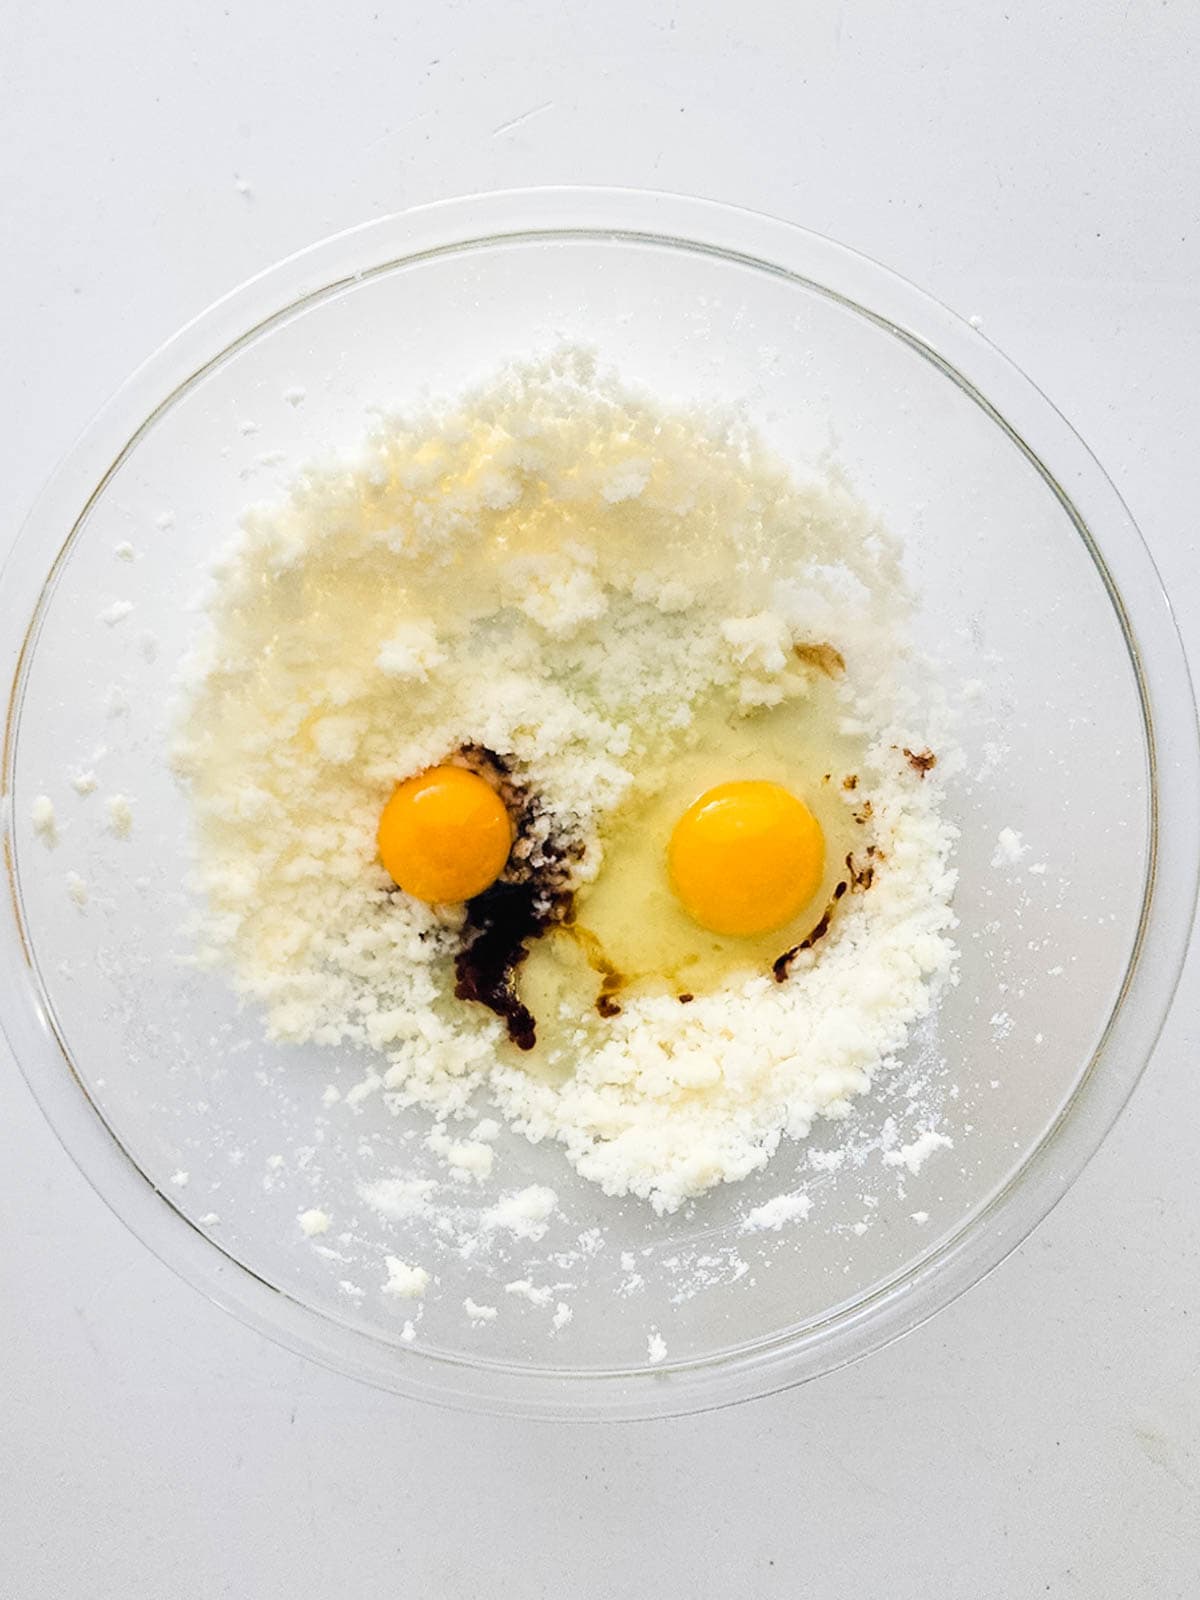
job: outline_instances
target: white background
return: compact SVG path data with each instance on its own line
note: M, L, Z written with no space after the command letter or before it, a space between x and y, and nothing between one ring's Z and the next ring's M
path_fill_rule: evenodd
M1196 520L1200 494L1200 12L1192 0L1041 0L1040 4L873 0L606 0L471 0L125 4L46 0L4 9L0 73L0 328L0 545L6 546L41 482L97 405L173 329L239 280L319 236L404 205L482 188L557 182L628 184L707 194L798 220L876 256L970 316L1059 403L1116 478L1157 559L1195 657L1200 638ZM933 1324L861 1365L790 1394L700 1419L583 1430L446 1415L353 1386L267 1344L180 1284L107 1213L57 1145L6 1054L0 1063L0 1593L14 1600L366 1597L842 1597L900 1600L1195 1596L1200 1578L1200 1214L1196 1126L1200 964L1193 960L1163 1040L1131 1108L1075 1190L1017 1255Z

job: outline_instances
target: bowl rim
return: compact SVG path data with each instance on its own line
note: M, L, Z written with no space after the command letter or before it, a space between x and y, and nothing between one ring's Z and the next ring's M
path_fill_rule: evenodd
M173 1271L256 1330L329 1368L381 1388L450 1406L537 1418L618 1420L696 1412L781 1390L849 1363L911 1331L993 1270L1050 1211L1096 1151L1139 1079L1167 1016L1186 954L1200 875L1200 742L1186 656L1156 567L1119 492L1065 418L1028 377L973 326L916 286L863 254L792 223L720 202L646 190L562 186L486 192L392 213L322 239L270 266L207 307L150 355L103 406L59 464L26 519L0 573L0 647L9 686L0 772L0 837L9 892L0 922L0 960L27 977L6 995L0 1020L14 1057L59 1141L101 1199ZM1028 458L1073 521L1106 586L1125 637L1139 692L1146 739L1149 853L1142 912L1126 976L1103 1035L1064 1108L1002 1190L924 1258L856 1304L803 1329L710 1357L602 1373L483 1362L395 1346L301 1303L258 1276L186 1217L122 1147L77 1074L39 983L21 912L10 804L21 698L47 597L81 523L117 468L156 420L192 385L267 328L357 281L417 261L496 244L571 237L647 243L713 255L784 278L833 298L910 346L965 392ZM47 538L63 527L70 530L47 566Z

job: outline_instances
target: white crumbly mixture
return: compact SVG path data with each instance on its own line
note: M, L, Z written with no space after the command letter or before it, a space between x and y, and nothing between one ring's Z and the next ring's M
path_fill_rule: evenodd
M908 1038L952 964L950 829L939 814L940 770L924 773L907 758L930 738L925 704L904 673L907 600L895 545L839 483L798 486L738 423L661 410L599 376L589 356L570 352L539 368L514 369L449 412L383 421L355 460L302 474L285 502L254 509L216 572L209 631L195 662L175 755L192 795L199 844L194 882L208 907L198 930L201 961L231 965L238 991L262 1005L271 1037L377 1051L383 1090L394 1108L420 1103L439 1119L434 1134L466 1181L491 1169L488 1142L455 1140L446 1127L478 1090L529 1140L558 1139L574 1167L609 1193L645 1196L660 1210L764 1166L783 1136L804 1137L816 1116L840 1117ZM862 742L854 804L870 799L868 838L878 850L870 892L847 894L822 944L797 958L786 982L745 972L682 1007L673 994L634 994L613 1018L566 1018L574 1070L557 1075L527 1071L488 1010L454 1000L452 962L463 914L393 893L374 849L379 813L397 781L474 744L502 753L545 809L545 828L577 846L575 881L583 886L603 869L605 825L650 774L668 771L704 700L729 705L729 718L811 696L819 674L797 650L827 640L846 662L837 689L844 732ZM544 1227L548 1190L500 1202L495 1226ZM399 1211L409 1199L379 1192L370 1203ZM537 860L536 834L518 847Z
M479 1304L469 1297L463 1300L464 1309L471 1320L477 1323L486 1323L495 1321L498 1315L497 1308L487 1305Z
M995 869L1014 865L1027 853L1028 847L1024 842L1020 833L1006 826L1000 830L991 864Z
M117 838L127 838L131 834L133 822L133 814L130 802L124 795L114 794L106 799L105 806L109 829Z
M505 1230L519 1238L535 1241L543 1237L547 1231L558 1201L555 1191L543 1186L534 1185L522 1190L506 1195L483 1215L483 1226L486 1231Z
M430 1280L429 1272L419 1266L406 1264L390 1254L385 1260L387 1279L383 1286L383 1292L392 1296L409 1299L418 1299L423 1296Z
M442 1157L453 1176L466 1183L473 1179L480 1183L490 1176L494 1160L494 1152L490 1143L476 1139L453 1140L440 1124L430 1134L426 1142L431 1150Z
M402 1178L384 1178L359 1187L360 1197L378 1214L392 1221L402 1221L428 1212L431 1196L438 1186L433 1179Z
M58 828L56 811L53 802L49 796L41 794L34 799L31 808L31 821L34 831L47 848L54 848L58 842Z
M549 1285L535 1286L529 1279L517 1279L504 1284L505 1292L525 1299L535 1306L548 1306L553 1298L553 1290Z
M812 1200L806 1193L781 1194L750 1212L743 1221L742 1228L746 1231L772 1230L779 1231L789 1222L807 1217L812 1207Z
M951 1148L953 1143L950 1138L933 1130L926 1130L914 1142L902 1147L885 1151L882 1159L886 1165L906 1168L913 1176L917 1175L926 1161L933 1152L941 1148Z

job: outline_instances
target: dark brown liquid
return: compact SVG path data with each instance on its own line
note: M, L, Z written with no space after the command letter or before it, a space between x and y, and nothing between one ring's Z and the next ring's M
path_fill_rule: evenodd
M905 746L902 752L912 768L922 778L937 764L937 756L927 748L920 752L914 752Z
M577 847L550 841L540 847L537 866L519 863L515 846L506 876L467 903L462 948L455 957L456 998L485 1005L504 1021L510 1039L524 1052L536 1045L536 1020L518 996L515 979L519 968L527 957L529 944L550 926L570 919L574 893L564 887L568 863L577 853ZM480 746L466 746L460 753L474 769L494 783L511 813L518 842L541 813L536 801L512 779L510 765L504 758Z
M499 882L468 903L464 946L455 960L456 983L455 994L459 999L481 1003L502 1018L512 1041L522 1050L532 1050L536 1043L536 1021L517 994L514 977L528 953L528 944L554 922L562 920L573 897L568 893L548 896L534 876L520 883Z

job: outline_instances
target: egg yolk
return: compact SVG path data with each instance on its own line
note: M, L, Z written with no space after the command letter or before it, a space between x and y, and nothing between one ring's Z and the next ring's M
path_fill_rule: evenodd
M686 911L700 925L716 934L741 936L768 932L791 920L819 888L824 870L824 838L820 825L804 803L777 783L756 780L728 782L708 790L685 811L673 830L668 849L668 867L673 890Z
M398 786L382 812L378 833L378 848L382 864L399 887L420 900L432 903L452 903L470 900L493 884L505 867L513 842L513 826L504 804L491 785L474 772L454 766L438 766L406 780Z

